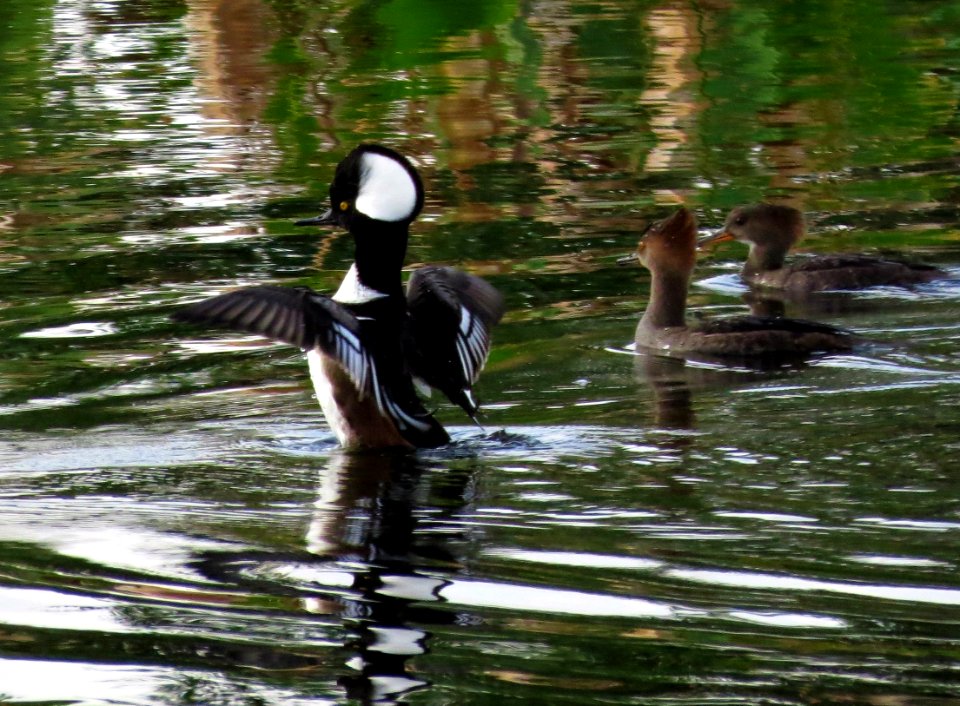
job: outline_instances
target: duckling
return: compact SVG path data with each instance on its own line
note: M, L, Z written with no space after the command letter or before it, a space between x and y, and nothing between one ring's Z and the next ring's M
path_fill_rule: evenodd
M709 320L688 326L685 315L687 293L696 258L697 238L696 219L690 210L682 208L669 218L653 225L641 239L635 256L652 274L650 299L636 330L635 340L637 345L673 354L697 353L712 356L746 358L769 356L803 356L820 352L850 351L854 343L854 337L850 332L820 323L798 319L754 316L741 316Z
M829 290L852 290L884 285L906 286L945 277L947 273L933 266L858 255L826 255L811 257L795 263L785 264L785 255L805 234L804 216L796 209L788 206L762 203L735 208L729 214L721 230L700 240L700 245L734 239L749 245L749 255L741 271L742 280L753 286L782 290L792 294L800 295Z

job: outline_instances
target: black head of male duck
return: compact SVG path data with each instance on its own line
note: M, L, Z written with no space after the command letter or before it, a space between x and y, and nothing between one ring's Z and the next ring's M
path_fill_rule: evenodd
M424 199L423 184L417 171L405 157L390 148L373 144L364 144L357 147L338 164L329 191L329 209L317 217L297 221L296 225L340 226L350 232L355 242L355 266L348 275L347 284L355 277L365 286L383 292L400 288L400 274L406 252L409 227L422 210Z
M336 168L334 178L329 188L330 208L318 217L299 220L295 225L338 225L353 232L375 231L390 224L405 228L417 217L422 209L424 198L423 184L417 171L407 158L392 149L377 144L362 144L345 157Z
M416 170L404 156L382 145L359 145L338 165L330 190L330 209L320 216L296 222L301 225L328 225L346 228L355 241L355 259L337 292L331 298L304 287L259 286L235 290L190 306L174 314L175 319L217 325L266 336L305 349L318 401L339 442L347 448L436 447L449 442L448 434L418 398L414 387L438 389L475 420L478 408L471 392L490 351L490 330L500 319L504 310L502 295L485 280L449 267L426 266L412 272L405 293L400 283L409 227L423 207L423 184Z
M733 240L748 244L749 254L740 274L748 284L801 294L830 290L859 289L883 285L906 286L946 276L945 272L929 265L907 263L896 260L875 258L861 255L834 255L814 256L792 264L785 263L787 252L806 234L804 216L795 208L784 205L762 203L734 208L728 215L723 228L714 234L701 239L700 244Z
M689 283L695 264L697 244L697 229L695 217L688 209L682 208L670 217L650 227L637 246L637 258L651 273L651 289L648 304L636 330L636 345L676 354L698 353L707 355L746 358L757 356L793 356L850 349L854 339L848 332L823 324L798 319L744 316L708 320L689 327L686 322L686 300Z

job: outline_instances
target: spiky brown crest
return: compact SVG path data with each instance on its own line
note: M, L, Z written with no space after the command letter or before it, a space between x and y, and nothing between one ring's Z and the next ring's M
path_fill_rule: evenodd
M692 271L696 260L697 228L695 216L689 209L682 207L670 217L652 225L640 241L637 248L637 256L641 263L649 269L685 273Z

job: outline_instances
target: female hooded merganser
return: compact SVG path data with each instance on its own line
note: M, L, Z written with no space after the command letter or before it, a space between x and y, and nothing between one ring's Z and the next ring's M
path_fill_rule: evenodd
M429 266L414 270L404 293L401 276L410 225L423 206L423 187L417 172L407 159L385 146L359 145L338 165L330 190L330 209L318 217L297 221L297 225L338 225L349 230L355 242L355 259L336 293L330 298L305 287L258 286L236 290L186 307L172 315L178 320L219 325L261 335L304 348L319 403L339 442L346 448L414 447L433 448L450 442L447 432L424 406L415 392L415 382L440 390L475 420L478 407L470 391L485 363L490 349L490 328L500 320L504 310L502 295L485 280L449 267Z
M750 316L742 316L711 320L688 327L685 318L686 298L691 275L695 265L697 242L696 220L689 210L682 208L673 216L652 226L640 240L636 254L640 262L652 272L650 299L636 330L636 345L677 354L698 353L710 356L750 358L761 356L801 356L813 353L850 350L854 339L850 333L825 324L797 319Z
M701 240L700 244L736 239L749 245L748 258L741 271L742 278L750 285L781 290L800 295L827 290L859 289L883 285L910 285L948 276L945 272L932 266L856 255L835 255L815 256L794 264L784 265L785 257L790 248L803 237L805 230L804 218L798 210L785 205L757 204L735 208L729 213L722 230Z

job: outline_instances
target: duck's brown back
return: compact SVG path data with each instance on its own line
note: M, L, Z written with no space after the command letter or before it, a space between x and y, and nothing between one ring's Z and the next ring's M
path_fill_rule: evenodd
M784 290L799 294L833 290L855 290L878 286L907 286L945 277L946 273L938 268L928 265L854 255L825 255L807 258L791 263L781 269L759 273L751 279L750 284Z
M744 357L761 356L800 356L823 352L838 352L851 350L855 343L855 336L848 331L825 324L799 319L740 316L701 322L689 328L663 329L659 334L656 346L664 350L681 353L692 352L718 356Z

